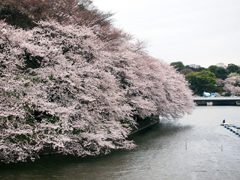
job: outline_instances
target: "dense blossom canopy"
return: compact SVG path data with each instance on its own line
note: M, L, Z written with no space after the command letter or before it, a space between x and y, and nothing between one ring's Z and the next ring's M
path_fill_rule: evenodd
M177 118L190 111L193 106L191 92L188 88L184 77L176 72L172 67L151 57L140 50L138 46L130 42L128 36L108 24L91 26L75 23L69 24L60 22L53 18L38 22L34 21L34 27L28 28L19 27L4 20L0 21L0 138L0 161L6 163L24 161L36 158L45 153L71 154L78 156L93 156L107 153L115 149L130 149L135 146L133 142L127 138L137 123L136 118L144 118L154 115L158 115L168 118ZM24 9L23 14L29 16ZM103 31L107 27L107 34Z
M225 78L224 85L224 90L230 95L240 96L240 75L238 74L234 75L233 75L229 77L226 80Z

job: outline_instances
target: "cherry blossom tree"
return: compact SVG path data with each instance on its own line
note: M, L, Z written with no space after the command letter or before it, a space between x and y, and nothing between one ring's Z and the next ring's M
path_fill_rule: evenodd
M238 74L234 74L236 75L233 75L229 77L226 79L225 79L224 83L224 87L223 87L226 92L231 95L240 96L240 75Z
M36 8L49 1L31 1L27 0L21 1L20 5L15 7L17 1L13 0L7 1L3 0L0 4L1 9L7 5L3 3L9 2L8 6L20 13L24 17L28 17L30 22L35 24L29 28L22 27L12 23L6 19L0 21L0 138L0 162L7 163L33 161L41 155L47 153L54 153L84 157L105 154L117 149L131 149L135 147L135 143L127 138L137 125L136 117L145 118L154 115L160 115L167 118L179 118L185 113L189 113L193 106L191 92L188 88L184 77L167 64L151 57L146 53L140 50L138 45L129 41L129 35L117 29L108 23L103 26L102 21L97 23L95 18L86 18L95 25L88 25L84 23L76 23L79 19L66 23L53 16L45 16L50 18L42 18L40 13L34 13L26 8L27 2L36 3ZM102 13L96 13L99 19L103 18ZM90 13L96 12L95 8L92 10L84 9ZM63 12L62 5L57 8Z

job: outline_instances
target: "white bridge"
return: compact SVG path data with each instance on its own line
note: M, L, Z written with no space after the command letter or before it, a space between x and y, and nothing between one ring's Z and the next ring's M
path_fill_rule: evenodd
M214 106L227 106L225 105L232 106L236 106L236 105L240 106L240 97L194 97L194 102L199 106L204 106L208 105L209 106L213 105Z

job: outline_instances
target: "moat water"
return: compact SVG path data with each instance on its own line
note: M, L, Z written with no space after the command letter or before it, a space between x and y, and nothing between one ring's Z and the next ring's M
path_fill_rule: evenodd
M228 123L234 124L240 126L240 107L235 106L224 106L222 107L197 107L191 115L187 115L176 122L168 122L164 121L157 126L143 133L136 135L135 140L139 147L132 151L116 152L103 157L88 159L80 159L56 157L46 157L32 164L28 164L15 166L0 167L0 180L29 180L48 180L63 179L72 180L77 179L82 180L109 180L113 179L130 180L240 180L240 137L231 132L220 125L223 119Z

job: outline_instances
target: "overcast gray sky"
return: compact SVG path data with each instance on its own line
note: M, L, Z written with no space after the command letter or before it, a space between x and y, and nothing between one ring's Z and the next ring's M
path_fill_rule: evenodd
M212 64L216 64L221 62L226 64L233 63L240 65L240 0L94 0L95 5L102 10L115 13L113 19L116 26L128 32L138 39L143 40L147 42L147 49L150 54L157 58L162 59L168 62L177 61L181 61L185 64L198 64L206 67Z

